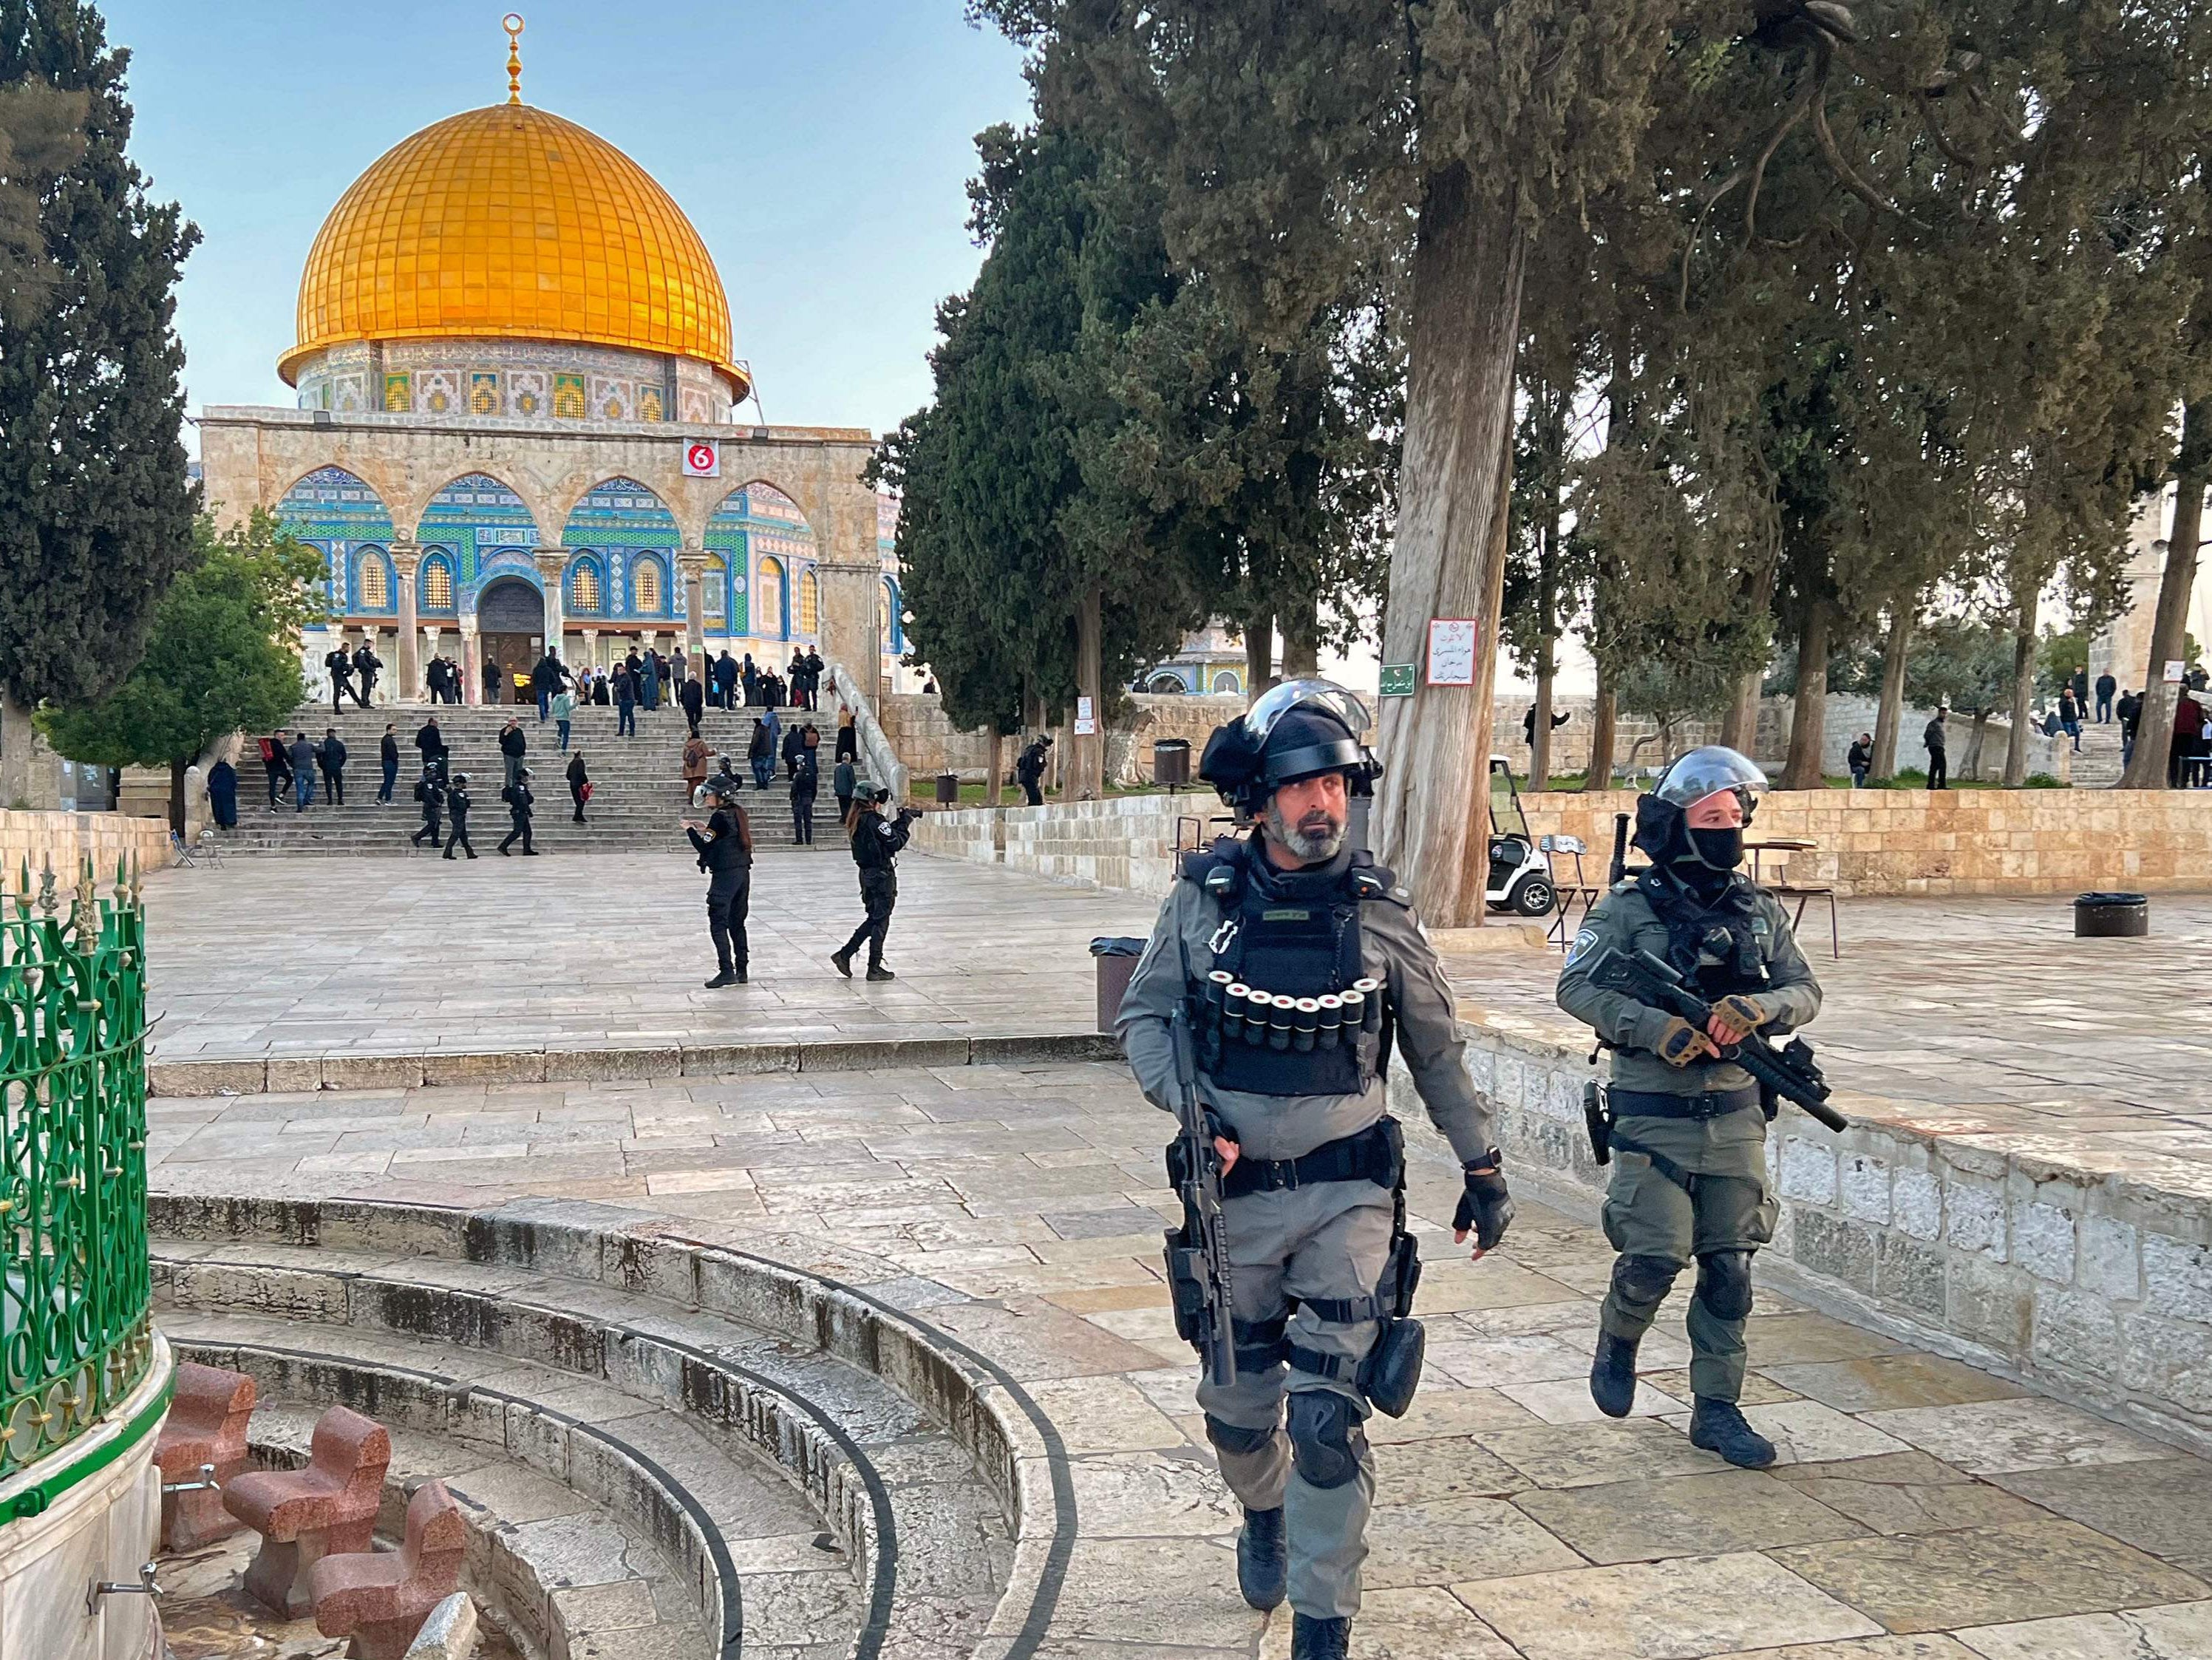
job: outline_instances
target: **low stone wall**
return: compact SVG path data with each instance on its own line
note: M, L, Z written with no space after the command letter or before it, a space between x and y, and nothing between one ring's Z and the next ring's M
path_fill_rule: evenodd
M1767 1162L1781 1212L1775 1239L1759 1257L1759 1278L1887 1331L2078 1402L2202 1453L2212 1453L2212 1194L2204 1190L2200 1164L2130 1153L2126 1170L2087 1168L2049 1150L2046 1138L1962 1130L1957 1110L1838 1093L1832 1102L1854 1122L1840 1137L1787 1105L1768 1136ZM1582 1089L1589 1074L1587 1032L1462 1005L1459 1013L1474 1085L1494 1104L1507 1169L1534 1173L1532 1189L1589 1214L1607 1178L1591 1157L1583 1122ZM1393 1079L1399 1116L1435 1140L1403 1075Z
M1158 739L1180 739L1190 743L1194 773L1208 737L1217 727L1243 714L1247 705L1243 696L1139 694L1127 697L1121 717L1106 732L1108 779L1127 785L1152 779L1153 744ZM985 781L988 763L988 734L955 731L934 695L900 694L885 699L879 713L885 732L919 786L946 769L959 775L965 782ZM1002 744L1001 763L1010 775L1017 756L1027 738L1017 735ZM1052 729L1062 746L1067 739L1065 727Z
M1183 845L1206 837L1206 824L1221 808L1210 791L1050 804L1038 807L976 808L927 813L913 826L911 845L934 854L1014 869L1053 879L1164 896L1173 882L1177 818L1196 818L1198 828L1184 824Z
M1793 882L1832 884L1844 895L2038 894L2116 888L2153 890L2201 887L2212 879L2212 793L2043 790L1836 790L1770 793L1759 804L1753 839L1807 839L1819 844L1814 851L1789 855L1785 869ZM1617 813L1634 811L1632 792L1543 793L1522 797L1533 831L1577 836L1588 844L1583 869L1591 882L1602 881ZM1770 857L1763 866L1769 877L1778 866Z
M112 882L118 858L135 858L147 871L166 866L172 857L166 819L138 818L115 812L90 813L0 810L0 867L11 888L27 860L34 878L50 866L63 886L73 881L82 856L92 854L97 876L103 884Z

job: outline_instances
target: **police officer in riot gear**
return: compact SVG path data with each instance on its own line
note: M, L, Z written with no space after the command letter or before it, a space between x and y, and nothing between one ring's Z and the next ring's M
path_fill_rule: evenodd
M1419 1375L1421 1329L1407 1316L1418 1263L1404 1224L1401 1128L1386 1113L1385 1073L1394 1047L1465 1171L1455 1237L1475 1233L1475 1257L1498 1243L1512 1215L1486 1106L1463 1067L1450 989L1395 879L1347 844L1351 797L1367 791L1379 769L1361 740L1370 720L1358 699L1326 680L1294 680L1276 687L1209 740L1200 772L1256 827L1187 857L1121 1006L1116 1029L1136 1078L1152 1103L1172 1110L1178 1085L1170 1019L1181 1001L1197 1039L1198 1093L1215 1136L1232 1282L1237 1382L1201 1383L1198 1395L1224 1477L1246 1511L1237 1548L1240 1590L1255 1608L1291 1602L1295 1660L1346 1655L1375 1481L1363 1425L1371 1405L1402 1414Z
M1570 950L1556 989L1559 1006L1594 1029L1612 1052L1607 1100L1613 1169L1602 1220L1618 1256L1604 1304L1590 1383L1595 1404L1615 1418L1631 1412L1638 1346L1676 1278L1694 1259L1698 1270L1686 1324L1692 1348L1692 1441L1747 1468L1771 1464L1776 1450L1747 1422L1737 1406L1745 1368L1744 1323L1752 1305L1751 1260L1772 1233L1778 1207L1765 1183L1765 1133L1772 1112L1752 1077L1722 1055L1752 1030L1772 1037L1812 1020L1820 1010L1820 989L1795 942L1783 905L1740 872L1745 832L1766 778L1733 749L1707 745L1683 755L1638 802L1635 843L1652 863L1615 885L1594 908ZM1706 1030L1591 982L1591 969L1606 949L1651 952L1681 972L1714 1010Z

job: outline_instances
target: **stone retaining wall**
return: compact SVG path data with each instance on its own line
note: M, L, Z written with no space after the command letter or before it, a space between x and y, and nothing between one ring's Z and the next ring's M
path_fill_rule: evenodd
M1782 1205L1776 1237L1760 1257L1760 1277L1877 1327L2114 1415L2162 1438L2212 1454L2212 1201L2199 1163L2130 1152L2125 1169L2092 1169L2031 1134L1976 1133L1969 1110L1838 1093L1832 1103L1854 1121L1840 1137L1787 1105L1767 1140L1769 1173ZM1583 1122L1582 1095L1589 1068L1587 1033L1462 1004L1460 1018L1475 1086L1494 1104L1508 1169L1535 1172L1534 1189L1561 1188L1568 1202L1593 1210L1607 1174L1594 1164ZM1397 1114L1438 1146L1402 1073L1393 1079Z
M1837 790L1770 793L1760 803L1752 838L1802 838L1819 843L1815 851L1789 855L1786 869L1793 882L1832 884L1843 895L2037 894L2115 888L2151 890L2203 887L2212 877L2212 792L2032 790ZM1589 847L1583 865L1589 881L1601 882L1612 846L1614 815L1634 810L1632 792L1547 793L1522 798L1534 832L1579 836Z
M1766 879L1784 869L1792 882L1832 884L1842 896L2063 893L2104 888L2192 890L2212 881L2212 792L1829 790L1768 794L1758 812L1753 837L1813 840L1817 848L1763 863ZM1211 819L1222 811L1209 791L1181 794L927 814L915 827L914 843L933 853L1018 869L1051 879L1164 896L1172 879L1178 816L1185 846L1216 833ZM1633 811L1633 792L1532 794L1522 798L1534 833L1577 835L1587 844L1582 873L1591 884L1604 880L1616 813ZM1559 880L1573 881L1572 859L1554 859Z
M165 867L171 857L168 828L165 819L137 818L113 812L73 812L0 810L0 868L11 889L27 860L34 879L50 864L63 887L74 881L81 857L90 853L100 883L112 883L118 858L136 858L146 871Z

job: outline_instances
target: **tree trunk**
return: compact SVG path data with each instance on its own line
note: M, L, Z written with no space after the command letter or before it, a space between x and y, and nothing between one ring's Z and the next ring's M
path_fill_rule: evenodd
M1817 790L1825 787L1823 760L1827 666L1832 616L1830 603L1820 598L1807 599L1799 626L1796 684L1785 765L1778 787L1785 790Z
M2019 788L2025 783L2036 642L2036 626L2040 594L2032 590L2019 604L2016 624L2010 717L2011 724L2001 783L2007 788Z
M1283 679L1317 677L1319 642L1318 596L1293 602L1283 615Z
M1555 638L1547 633L1540 638L1536 666L1536 687L1529 774L1529 788L1539 791L1549 789L1552 772L1555 671Z
M2168 781L2170 751L2179 686L2164 679L2164 664L2184 658L2188 611L2197 566L2206 489L2212 483L2212 397L2187 405L2177 468L2178 492L2173 526L2158 596L2133 755L2119 787L2132 789L2165 788Z
M996 807L1001 805L1003 797L1003 751L1004 737L994 725L988 736L987 788L985 799L988 806Z
M1264 611L1249 622L1244 629L1245 681L1248 702L1257 698L1272 684L1273 666L1273 616Z
M1985 746L1987 728L1990 711L1986 708L1977 708L1972 713L1972 722L1962 765L1956 775L1967 781L1979 781L1979 769Z
M1548 790L1553 768L1553 721L1555 696L1557 644L1556 606L1561 507L1559 482L1560 465L1547 465L1545 474L1549 480L1542 506L1537 575L1538 642L1535 668L1535 714L1531 734L1529 779L1532 790Z
M1101 589L1094 586L1083 594L1078 614L1077 687L1078 704L1071 719L1073 753L1071 770L1072 794L1077 800L1099 800L1103 794L1103 631ZM1090 711L1088 734L1081 731L1085 699Z
M1607 791L1612 787L1613 751L1617 739L1617 702L1607 671L1601 661L1597 666L1595 691L1591 721L1589 759L1585 774L1584 791Z
M1883 671L1874 739L1871 775L1885 780L1893 775L1903 707L1906 660L1911 637L1914 608L1909 600L1899 602L1893 611L1884 644Z
M32 706L18 700L10 691L0 689L0 809L52 807L54 803L33 800L33 761L35 742Z
M173 758L170 763L169 818L171 830L180 836L186 835L187 812L187 771L191 763L188 758Z
M1747 670L1739 681L1735 694L1723 714L1719 743L1749 757L1756 748L1759 710L1765 672L1764 667Z
M1381 739L1386 767L1374 805L1377 856L1401 875L1420 916L1432 927L1475 926L1482 920L1487 844L1474 809L1484 796L1495 680L1501 564L1495 526L1508 479L1500 458L1509 459L1525 246L1512 200L1479 200L1464 167L1454 163L1426 178L1414 249L1401 498L1382 633L1382 661L1425 664L1429 623L1434 618L1476 618L1476 658L1472 686L1432 686L1419 674L1413 696L1383 700Z

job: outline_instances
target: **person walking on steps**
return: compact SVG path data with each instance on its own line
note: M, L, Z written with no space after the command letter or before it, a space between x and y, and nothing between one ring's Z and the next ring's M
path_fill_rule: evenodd
M520 838L524 855L537 856L532 836L532 794L527 783L532 775L530 769L525 767L519 769L515 781L502 791L502 798L509 807L511 823L510 833L497 846L501 855L507 855L514 842Z
M1277 686L1208 740L1200 774L1257 828L1185 857L1117 1013L1116 1032L1136 1079L1152 1104L1174 1112L1181 1091L1172 1022L1182 1010L1191 1020L1200 1096L1218 1165L1231 1281L1236 1381L1202 1380L1197 1398L1224 1479L1244 1510L1237 1555L1239 1590L1255 1609L1291 1602L1294 1660L1340 1660L1347 1654L1376 1475L1364 1426L1372 1408L1402 1415L1419 1377L1422 1328L1408 1317L1415 1246L1405 1226L1403 1133L1386 1111L1386 1067L1394 1043L1431 1119L1453 1149L1463 1183L1451 1225L1477 1260L1500 1243L1513 1214L1488 1108L1465 1072L1451 990L1396 879L1347 844L1351 799L1369 790L1380 770L1364 739L1372 722L1358 698L1329 681L1298 678ZM1250 1043L1227 1025L1220 987L1229 978L1297 1001L1312 1035L1296 1047Z
M258 749L265 770L268 790L268 811L272 814L277 812L280 800L289 784L290 775L289 761L285 742L280 731L258 739Z
M454 859L456 848L461 848L471 860L478 858L468 836L468 818L473 804L468 790L469 776L465 773L456 773L445 798L450 818L450 833L442 856L448 860Z
M364 709L370 707L374 686L383 666L368 639L364 638L352 658L357 679L355 694L357 707Z
M793 770L789 787L796 845L813 846L813 817L818 786L818 772L812 751L802 751Z
M838 822L841 826L848 824L852 818L853 800L858 787L857 771L853 760L841 756L833 768L832 783L838 810Z
M684 714L690 733L695 737L698 734L704 706L704 695L701 677L690 676L683 679L677 690L677 699Z
M519 721L511 717L502 726L497 742L502 758L502 786L512 786L523 766L526 751L526 737Z
M237 825L237 794L238 773L228 759L219 757L209 771L205 786L211 812L216 825L226 831L235 830Z
M318 748L316 758L324 782L325 796L332 806L344 806L343 768L348 757L348 751L334 726L326 728L326 738Z
M427 836L434 852L442 846L442 817L446 792L441 769L426 763L414 791L415 798L422 806L423 823L410 839L411 845L419 848Z
M295 789L295 813L304 813L314 801L317 748L301 729L286 751Z
M447 747L435 716L426 717L426 722L415 736L414 742L426 769L435 769L443 774L448 769Z
M835 757L837 761L857 762L857 730L854 713L850 707L840 708L835 743Z
M713 757L712 749L695 727L688 737L681 754L684 803L688 806L699 800L699 791L707 778L709 763ZM696 682L686 682L687 686L696 685Z
M571 675L560 661L556 649L549 647L532 673L532 690L538 704L539 721L541 724L550 717L550 697L570 682Z
M355 668L350 654L341 642L325 655L324 661L330 678L332 701L331 712L334 716L341 711L341 700L352 690L351 679Z
M573 822L580 824L587 823L584 808L592 794L592 787L587 773L582 751L579 750L573 755L566 770L566 777L570 791L574 807Z
M708 786L715 807L702 832L696 820L684 820L685 832L697 855L700 869L709 876L707 907L710 933L719 964L717 974L704 983L710 989L748 982L749 955L746 928L753 842L749 821L738 800L740 790L736 780L722 776Z
M396 722L387 722L380 741L380 752L381 779L377 801L379 806L388 806L392 802L399 761L399 755L396 734Z
M882 962L883 950L896 897L896 856L908 843L912 822L920 812L910 806L902 806L893 819L886 821L880 809L890 800L890 789L878 787L857 807L847 826L866 916L842 948L830 956L833 965L842 976L851 978L853 956L864 942L869 948L865 977L871 982L888 982L896 977Z
M565 688L551 699L550 706L556 728L559 749L562 753L568 751L571 739L573 717L577 699L573 691Z
M1609 1049L1612 1174L1601 1220L1617 1256L1601 1310L1589 1389L1601 1412L1622 1419L1634 1408L1637 1349L1678 1276L1694 1259L1698 1272L1687 1314L1693 1444L1748 1469L1771 1464L1777 1451L1738 1409L1746 1368L1745 1323L1753 1305L1752 1258L1773 1236L1778 1201L1767 1186L1766 1118L1757 1083L1723 1053L1753 1030L1774 1038L1811 1021L1820 1010L1820 988L1793 939L1786 908L1741 872L1745 834L1767 780L1737 751L1713 745L1692 751L1673 763L1637 802L1635 843L1652 863L1598 901L1571 946L1557 986L1557 1002ZM1705 1029L1593 982L1593 971L1604 952L1648 952L1675 966L1713 1009Z
M635 711L638 684L635 672L625 662L617 665L614 672L614 694L617 714L617 736L636 736Z

